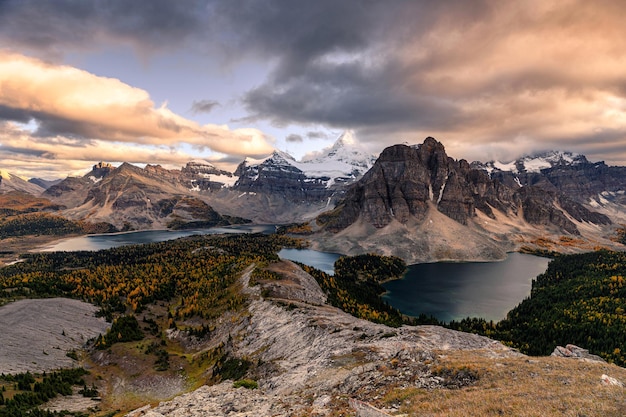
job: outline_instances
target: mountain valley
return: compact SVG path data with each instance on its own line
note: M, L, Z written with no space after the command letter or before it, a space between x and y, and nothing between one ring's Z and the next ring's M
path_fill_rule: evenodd
M609 167L602 162L590 163L584 156L563 152L554 152L520 159L507 164L496 162L469 162L449 158L442 143L429 137L420 145L397 145L387 148L376 158L361 151L359 142L347 131L331 147L308 159L299 162L284 152L276 151L264 160L245 159L232 174L203 161L192 161L178 171L149 164L142 168L126 163L116 167L106 163L98 163L83 177L70 177L51 185L47 189L7 173L0 184L6 191L25 192L47 199L60 209L46 210L73 221L110 224L118 231L169 228L197 228L246 222L266 224L307 223L314 233L308 237L316 248L347 254L374 252L399 256L410 263L443 260L501 260L508 251L526 250L583 251L601 247L621 247L615 240L616 229L626 220L624 207L626 167Z

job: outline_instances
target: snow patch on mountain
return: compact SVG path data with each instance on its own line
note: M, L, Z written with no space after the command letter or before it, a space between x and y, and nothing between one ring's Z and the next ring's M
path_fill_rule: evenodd
M187 163L186 166L180 170L183 175L189 182L191 186L190 191L197 192L204 191L207 186L207 182L209 188L217 186L214 184L222 184L221 187L232 187L238 179L238 177L227 171L221 170L205 160L196 159Z
M585 156L571 152L559 151L551 151L533 155L524 156L516 160L508 162L490 161L485 163L479 162L473 162L472 167L485 170L490 174L495 171L511 172L515 174L524 173L539 173L542 169L552 168L561 165L571 166L587 162Z

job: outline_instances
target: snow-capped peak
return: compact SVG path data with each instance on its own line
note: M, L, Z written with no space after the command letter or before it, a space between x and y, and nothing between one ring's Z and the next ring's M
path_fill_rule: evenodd
M288 163L295 162L295 158L289 154L283 151L276 149L269 158L266 159L266 161L271 160L280 163Z
M358 142L350 130L341 135L333 145L315 154L304 158L300 161L296 161L292 156L285 152L276 149L273 154L264 160L252 160L247 158L237 171L236 175L244 175L244 170L249 178L258 179L259 169L301 172L309 180L325 183L326 187L330 187L337 182L344 183L354 181L364 174L375 162L374 156L360 150Z
M215 168L214 165L209 162L205 160L197 159L195 159L190 161L186 164L189 166L198 166Z
M324 163L341 162L356 167L364 172L371 168L376 158L372 155L366 152L362 151L361 146L355 136L353 131L349 130L339 136L332 146L323 150L317 154L311 155L303 159L302 163Z
M353 146L358 145L358 143L354 134L354 130L348 130L341 134L340 136L335 143L334 146L341 146L339 145L348 146Z

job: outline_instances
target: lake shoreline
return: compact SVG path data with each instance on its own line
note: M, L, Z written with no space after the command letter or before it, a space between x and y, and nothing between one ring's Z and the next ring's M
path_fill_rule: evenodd
M487 320L499 321L513 308L530 294L533 280L547 269L550 259L518 252L509 252L505 260L496 262L451 262L411 264L400 279L387 281L381 284L386 290L380 297L403 314L412 317L417 317L422 314L435 317L443 323L470 317L475 317Z

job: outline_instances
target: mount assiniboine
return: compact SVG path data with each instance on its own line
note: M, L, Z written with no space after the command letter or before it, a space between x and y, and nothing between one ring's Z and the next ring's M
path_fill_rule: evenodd
M309 222L315 232L310 239L317 248L349 254L373 252L397 255L410 262L424 261L503 258L506 252L526 246L568 251L618 246L612 239L617 224L624 221L626 167L610 167L601 162L591 163L582 155L560 152L524 157L506 164L498 162L473 163L448 157L443 144L430 137L418 146L396 145L385 149L378 158L361 151L362 147L350 131L340 136L332 147L301 161L279 150L263 160L245 159L233 173L219 169L205 161L192 161L180 170L166 169L158 165L148 165L144 168L125 163L117 167L104 163L96 164L90 172L81 177L70 177L45 189L46 183L32 183L3 172L0 192L19 191L42 196L63 207L59 214L73 220L110 223L120 230L172 227L203 227L249 220L256 223L276 223Z
M619 181L626 173L622 167L608 167L602 163L589 164L584 157L561 153L561 158L548 157L526 158L506 166L516 168L515 172L495 168L504 164L493 163L482 165L448 157L442 144L428 137L423 144L414 146L396 145L384 150L371 170L360 180L348 188L345 197L334 210L322 214L316 219L321 231L311 239L319 249L351 254L371 251L399 256L411 262L451 260L501 259L507 251L518 250L523 246L545 248L563 251L582 250L615 245L612 214L624 211L617 208L623 203L624 181ZM612 206L599 204L594 196L606 200L606 195L615 196Z

